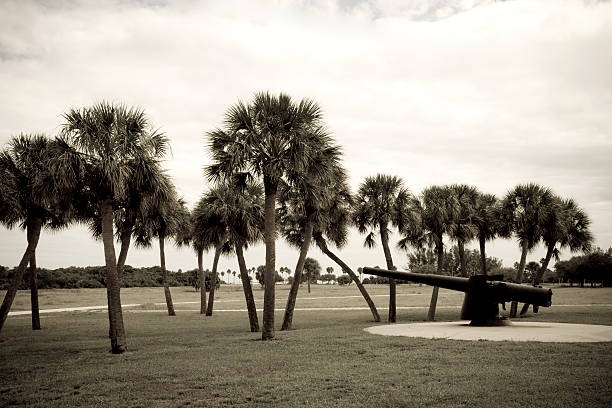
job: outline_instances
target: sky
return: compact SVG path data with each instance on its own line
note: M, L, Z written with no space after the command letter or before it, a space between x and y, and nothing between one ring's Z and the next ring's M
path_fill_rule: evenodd
M238 100L248 101L256 91L285 92L297 100L307 97L316 101L323 109L327 127L343 150L343 158L354 192L365 177L381 173L398 175L415 196L430 185L465 183L501 197L519 183L535 182L547 186L562 197L575 199L591 218L596 247L609 248L612 244L612 2L602 1L382 0L170 1L0 1L0 146L19 133L58 134L66 110L89 106L101 100L143 107L154 125L169 137L173 154L164 163L181 194L191 208L209 186L202 169L210 163L205 133L221 125L225 111ZM91 238L85 226L73 226L65 231L42 233L37 252L37 266L51 268L105 264L102 243ZM336 251L351 267L385 265L382 247L363 248L363 236L353 229L348 246ZM24 231L0 228L0 265L18 265L27 244ZM171 270L197 268L194 251L166 245L166 263ZM488 254L502 259L509 267L521 257L515 240L497 240L488 244ZM160 262L156 244L150 249L131 249L126 263L136 266L152 266ZM277 242L277 267L294 268L299 251ZM248 267L264 264L263 244L246 251ZM323 265L341 269L314 247L308 253ZM407 264L406 252L393 249L394 263L401 268ZM221 258L220 270L238 270L235 258ZM527 259L539 261L546 252L540 245ZM205 266L212 266L212 253L205 256ZM573 255L564 250L562 260Z

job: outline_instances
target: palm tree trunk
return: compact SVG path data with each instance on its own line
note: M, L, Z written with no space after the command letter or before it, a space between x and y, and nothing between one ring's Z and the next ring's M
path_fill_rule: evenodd
M117 261L117 273L119 284L121 287L123 273L126 260L130 243L131 236L133 225L128 224L124 224L123 228L121 232L120 237L121 245L119 255ZM109 327L109 339L112 335L111 333L113 329L112 320L110 315L111 311L108 307ZM107 304L111 305L110 304L110 292L107 285Z
M540 285L540 284L542 280L543 276L547 269L550 261L552 258L555 248L556 243L552 243L554 244L549 244L547 248L547 252L543 263L541 267L538 271L534 279L533 285L536 286Z
M246 302L251 332L259 332L259 327L258 318L252 289L244 257L243 248L243 243L239 241L235 246L236 253L240 272L240 277L241 279Z
M483 235L479 237L480 252L481 266L481 270L483 275L487 275L486 255L485 250L486 241Z
M119 354L127 351L127 344L123 320L120 296L120 288L117 271L117 265L115 255L113 231L113 221L112 198L106 198L101 205L102 237L104 249L107 272L106 280L107 286L107 293L109 300L108 306L110 321L110 332L111 350L113 354Z
M275 275L275 242L276 236L275 215L276 197L278 182L269 176L264 176L265 201L264 208L264 237L266 249L266 253L265 258L266 262L264 276L264 304L263 319L262 340L272 340L275 336L274 320L275 298Z
M197 249L198 269L198 275L200 282L201 301L200 314L206 314L206 296L205 279L203 267L203 249Z
M39 218L34 218L27 226L27 238L28 244L26 250L16 270L10 285L7 290L1 307L0 308L0 332L1 332L15 297L16 293L25 273L25 269L35 251L39 238L42 225L42 220Z
M174 310L171 294L168 284L167 277L167 272L165 262L165 238L163 234L160 234L159 239L160 261L161 270L162 274L162 283L164 287L164 292L169 316L175 316L176 314Z
M434 321L437 304L439 289L440 288L434 285L432 292L429 309L427 317L427 321ZM443 271L444 245L443 247L442 237L438 237L440 242L436 244L437 260L437 274L441 275Z
M206 313L205 316L212 316L213 311L214 299L215 292L217 279L217 272L218 262L221 252L222 245L218 245L215 251L212 269L210 284L210 291Z
M516 283L521 283L526 263L526 258L528 250L528 245L527 240L524 240L521 245L522 251L518 271L515 279ZM509 318L515 318L517 313L517 309L518 303L517 301L512 301L510 311Z
M38 289L37 282L37 272L35 252L31 256L29 263L30 265L29 269L30 275L30 289L32 326L32 330L40 330L41 328L40 324L39 307Z
M380 223L379 226L380 234L387 267L390 270L394 270L394 268L390 250L389 247L389 241L387 228L387 224ZM389 278L390 297L389 298L389 308L388 323L396 323L396 284L395 279Z
M132 222L126 222L123 227L120 237L121 244L120 249L119 255L117 261L117 266L118 278L121 286L125 263L126 261L129 248L133 226Z
M376 322L380 322L380 317L378 313L375 305L365 288L358 277L351 269L351 268L333 253L329 250L324 239L322 237L316 239L317 245L323 253L331 259L338 265L342 268L343 271L347 273L356 284L369 307Z
M468 276L467 268L467 264L465 254L465 244L463 240L459 239L457 243L458 243L458 251L460 260L460 264L461 276L466 277Z
M547 269L549 263L552 257L555 248L556 242L547 246L547 252L541 267L537 272L533 282L533 286L539 286L541 282L543 275ZM525 303L522 308L520 314L521 316L527 312L529 305L528 303ZM538 313L538 306L534 305L533 307L534 313Z
M308 251L311 244L314 220L314 215L312 213L308 215L304 233L303 242L301 246L297 264L295 270L294 278L290 289L282 325L281 330L290 330L292 325L292 320L299 287L301 282L303 269ZM310 286L310 276L308 276L308 286Z

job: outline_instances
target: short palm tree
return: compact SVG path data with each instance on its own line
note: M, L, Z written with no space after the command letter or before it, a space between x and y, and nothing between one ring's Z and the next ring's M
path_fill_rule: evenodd
M502 200L496 212L499 223L501 234L506 236L510 234L514 235L518 242L521 249L521 256L515 282L521 284L525 267L527 254L538 244L542 237L544 223L557 202L551 189L532 183L517 186L508 192ZM517 302L511 302L510 318L516 317L517 309Z
M170 199L168 196L172 194L171 188L171 184L159 164L160 158L149 156L144 158L138 158L138 162L135 161L129 164L134 177L130 178L127 193L123 199L119 204L119 210L115 214L115 219L116 229L119 236L120 250L117 261L119 281L121 281L129 247L136 223L142 221L143 213L147 202L161 202Z
M215 199L214 195L207 191L198 202L192 214L192 238L194 247L198 253L198 261L200 273L201 291L201 309L200 313L210 317L213 313L214 297L216 287L218 262L222 252L228 250L228 237L227 226L211 204ZM205 291L206 293L205 277L201 265L201 255L205 249L214 248L215 251L213 259L212 274L210 282L210 290L208 303L205 307L206 299Z
M165 259L165 242L167 238L173 237L176 244L180 245L183 238L182 231L189 228L188 211L183 200L178 198L176 191L168 176L160 178L159 193L146 198L143 203L143 209L134 226L135 242L137 246L150 247L154 237L159 241L160 263L165 299L169 316L176 316L169 287Z
M227 110L223 129L217 129L207 133L213 162L206 170L210 180L227 179L235 179L243 181L247 178L263 179L265 198L264 212L265 216L264 237L266 251L264 307L263 317L262 340L272 340L275 335L274 324L275 282L275 251L276 225L275 216L278 185L286 179L287 171L301 172L308 167L312 151L316 151L322 144L328 143L329 137L322 127L322 112L318 105L311 100L305 99L296 104L286 93L275 96L265 92L256 93L252 101L247 104L240 102Z
M52 142L43 135L21 135L11 138L8 145L0 154L0 223L10 228L17 225L26 230L27 246L6 294L0 310L0 331L5 322L18 288L22 280L26 267L30 264L31 299L32 309L32 330L40 330L40 322L38 310L38 296L37 292L35 252L42 228L59 228L65 226L72 216L70 212L72 201L66 191L59 191L49 187L49 182L53 176L51 162L56 159L51 148Z
M398 242L398 246L405 249L411 246L421 250L427 247L435 249L437 258L437 274L442 274L444 265L444 245L443 236L450 233L454 221L457 217L458 209L457 197L449 186L432 186L425 189L418 200L413 200L411 207L415 216L413 222L406 222L401 232L404 238ZM433 287L427 320L434 321L439 288Z
M346 179L345 171L340 164L340 148L330 143L319 146L313 154L309 165L305 170L300 172L288 171L288 178L292 184L283 184L278 198L286 212L290 210L293 214L303 214L304 222L304 229L299 241L289 240L289 243L296 245L300 250L292 284L289 293L281 330L287 330L291 328L292 319L298 292L302 278L303 271L312 239L314 226L321 210L326 207L326 203L331 199L330 188ZM308 292L310 293L311 278L308 276Z
M475 206L475 212L473 222L476 228L476 233L479 243L481 263L481 272L483 275L487 275L486 251L486 241L494 239L497 235L497 226L495 216L495 207L497 203L497 198L491 194L479 193L477 196Z
M561 249L567 248L572 252L580 251L585 252L590 251L593 240L593 236L589 229L591 222L585 211L579 207L575 201L571 199L562 200L547 216L542 228L542 238L547 248L547 252L542 265L535 277L534 282L536 286L540 284L543 274L546 270L553 255L557 260Z
M325 199L320 203L314 221L312 237L318 248L343 269L351 278L355 282L371 311L375 321L380 321L380 317L374 304L366 289L351 268L334 253L329 249L327 241L340 248L347 243L348 231L348 226L351 221L352 196L343 172L341 177L335 177L333 182L328 185L323 195ZM283 197L279 211L279 223L281 233L290 244L296 247L302 247L308 218L300 208L302 200L300 194L288 194ZM285 319L292 323L292 315ZM328 271L334 268L328 267Z
M62 136L58 140L60 157L57 161L56 184L78 191L80 196L86 199L91 217L99 217L107 271L106 281L109 304L109 317L111 348L113 353L121 353L127 351L127 346L120 299L120 287L113 238L114 208L126 198L131 179L135 176L132 164L152 157L156 158L164 155L168 146L166 136L151 129L146 114L140 109L101 102L93 106L81 109L73 109L64 115L65 123L62 127Z
M457 209L451 222L449 232L449 237L457 241L458 252L460 263L460 271L462 276L467 276L467 265L465 253L465 244L475 238L477 231L475 222L476 214L476 204L479 193L475 187L463 184L454 184L448 187L454 196L457 204Z
M353 222L361 234L368 233L364 245L372 248L375 244L375 236L376 232L380 235L386 262L387 268L391 270L395 269L393 263L389 245L389 223L400 230L404 229L406 223L409 218L408 204L412 196L407 189L403 187L403 183L401 179L395 176L379 174L375 176L368 177L362 182L354 199L353 216ZM388 321L392 323L396 321L396 285L394 279L389 279L390 287L389 314Z
M553 257L557 260L559 260L560 249L567 248L572 252L580 251L587 252L591 249L593 238L589 228L591 222L586 212L577 205L575 201L571 199L563 200L554 196L555 205L551 206L551 210L546 215L542 225L542 239L546 247L547 251L541 266L536 273L533 280L533 285L538 286L542 279L544 273L547 269L550 261ZM520 314L524 314L527 311L529 304L524 304ZM537 306L534 306L534 311L537 311Z
M257 242L263 238L264 208L263 189L260 184L248 183L244 188L240 188L230 183L223 183L214 187L204 195L203 199L210 211L225 229L229 243L236 253L248 313L251 332L259 332L259 325L255 302L244 255L244 251L248 246Z

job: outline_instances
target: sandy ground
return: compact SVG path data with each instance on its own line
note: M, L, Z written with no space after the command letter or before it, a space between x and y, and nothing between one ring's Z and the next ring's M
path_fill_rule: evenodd
M396 336L417 337L435 339L507 341L536 342L560 342L564 343L581 342L612 342L612 326L600 325L536 322L519 322L513 321L510 325L491 327L477 327L469 326L469 321L460 321L458 322L439 322L399 324L369 327L365 329L368 333L390 336Z

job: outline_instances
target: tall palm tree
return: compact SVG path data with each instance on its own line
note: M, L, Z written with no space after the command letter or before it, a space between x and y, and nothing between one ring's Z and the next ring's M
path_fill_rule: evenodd
M550 189L534 183L517 185L505 195L496 211L502 235L514 235L518 242L521 249L521 257L515 281L521 284L525 267L527 254L538 244L542 237L544 221L554 209L555 201L554 195ZM511 302L510 318L516 317L517 309L517 302Z
M227 109L224 127L207 133L213 162L206 171L210 180L235 178L243 181L247 178L263 178L265 198L264 213L265 217L264 230L264 239L266 248L265 283L262 340L272 340L275 335L274 324L275 282L275 252L276 224L275 215L278 186L286 177L287 171L301 172L308 167L312 151L329 142L330 138L322 127L322 111L316 103L305 98L296 104L288 95L281 93L278 97L265 92L256 93L252 101L248 105L241 102Z
M411 202L415 219L409 223L404 223L404 227L401 231L404 238L398 242L398 246L405 249L412 246L420 250L426 247L435 248L437 259L437 274L442 274L444 265L444 246L443 237L451 231L453 220L457 219L458 207L457 197L449 186L431 186L422 191L420 199ZM427 319L432 322L435 317L439 287L433 287Z
M351 221L352 195L343 172L341 177L336 177L333 182L326 186L325 191L322 195L325 199L320 203L314 221L312 237L318 248L343 269L351 278L355 282L371 311L375 321L379 322L380 318L375 305L365 288L357 276L347 264L328 248L328 240L339 249L347 243L348 231L348 226ZM299 193L294 189L292 194L283 195L279 211L280 231L287 241L293 246L302 248L308 217L299 207L303 201ZM284 319L292 323L292 315Z
M475 206L475 212L473 222L477 230L476 234L479 241L481 264L481 271L483 275L487 275L486 250L486 241L494 239L498 234L494 210L497 203L497 198L491 194L479 193L477 196Z
M72 109L64 115L65 123L62 127L62 136L58 140L61 156L57 163L57 184L70 188L79 189L80 196L86 196L93 211L92 217L100 217L101 233L104 249L107 274L106 278L109 303L109 317L111 348L113 353L122 353L127 350L127 346L120 299L120 286L113 237L114 207L125 199L131 178L135 176L132 164L153 157L162 157L168 148L167 137L151 129L147 115L140 109L101 102L90 107L79 109Z
M300 250L293 281L289 293L281 330L287 330L291 328L293 313L307 255L312 239L314 226L319 212L330 198L329 188L338 184L346 179L345 170L340 164L340 148L330 143L326 143L313 152L311 160L304 172L288 171L288 178L292 185L283 184L279 195L279 199L286 210L289 205L293 213L302 213L305 221L303 233L300 242L292 241ZM310 293L311 276L308 276L308 292Z
M368 177L361 183L355 198L353 213L353 221L361 234L368 233L364 245L372 248L375 244L375 231L377 230L380 236L387 266L391 270L395 269L393 263L389 245L389 223L400 230L404 228L409 216L408 204L412 196L407 189L403 187L403 183L401 179L395 176L377 174L376 176ZM390 287L389 314L388 321L392 323L396 321L396 284L394 279L389 279Z
M31 299L32 311L32 330L40 329L36 275L35 253L42 228L59 228L65 226L72 216L70 209L72 202L67 191L58 191L48 186L52 175L51 162L56 159L50 142L43 134L27 135L22 134L11 139L7 147L0 152L0 223L11 229L15 224L26 230L27 246L6 293L0 311L0 331L5 322L18 288L22 280L26 267L30 264Z
M461 276L467 276L467 263L465 253L465 244L474 239L477 233L477 229L474 222L476 217L476 204L479 193L475 187L463 184L454 184L449 187L456 200L457 205L457 209L451 222L449 232L450 238L457 241L458 252L460 263Z
M259 325L253 293L244 256L244 251L248 246L261 240L264 221L264 208L263 189L261 185L249 182L244 188L240 188L230 183L223 183L217 185L205 194L203 199L212 214L226 232L226 237L236 253L248 313L251 332L259 332Z
M592 234L589 229L591 221L585 211L580 208L574 200L570 199L563 200L556 196L553 198L554 203L546 215L542 224L542 238L547 250L546 254L541 266L538 270L533 279L533 285L538 286L542 279L543 274L547 269L550 261L553 257L558 261L561 248L567 248L572 252L580 251L587 252L591 249L593 238ZM529 304L525 303L520 313L523 314L527 311ZM537 306L534 306L534 311L537 311Z

